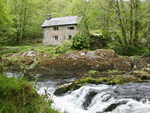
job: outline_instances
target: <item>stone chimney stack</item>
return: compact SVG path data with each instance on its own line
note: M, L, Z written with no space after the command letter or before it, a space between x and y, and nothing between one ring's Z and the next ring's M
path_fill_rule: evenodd
M46 20L50 20L52 18L51 14L47 14L46 16Z

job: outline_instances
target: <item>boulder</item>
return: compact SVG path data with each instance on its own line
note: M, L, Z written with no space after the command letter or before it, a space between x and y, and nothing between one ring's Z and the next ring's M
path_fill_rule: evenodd
M123 71L131 71L132 67L132 59L128 57L124 58L123 58L117 57L119 58L115 58L113 62L113 66L114 70Z

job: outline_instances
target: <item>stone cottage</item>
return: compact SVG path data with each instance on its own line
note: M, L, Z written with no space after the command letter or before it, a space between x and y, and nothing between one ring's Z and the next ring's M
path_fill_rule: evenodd
M42 27L43 37L43 44L46 45L57 45L61 44L62 41L65 41L70 42L71 39L74 34L77 33L78 29L77 25L78 21L78 17L76 16L61 17L57 18L51 18L53 17L49 14L46 15L46 20L44 22L41 27Z

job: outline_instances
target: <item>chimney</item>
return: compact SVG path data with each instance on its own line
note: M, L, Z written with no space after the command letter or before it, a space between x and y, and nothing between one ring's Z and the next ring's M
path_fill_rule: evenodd
M46 16L46 20L50 20L52 18L51 14L47 14Z

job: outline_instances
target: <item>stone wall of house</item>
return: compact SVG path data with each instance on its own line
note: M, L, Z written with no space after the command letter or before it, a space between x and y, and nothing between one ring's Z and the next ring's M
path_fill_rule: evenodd
M69 35L73 36L76 32L77 34L78 29L77 25L68 25L70 26L74 26L74 29L72 30L66 28L69 26L57 26L58 28L58 30L54 30L54 27L49 27L43 28L43 44L46 45L57 45L61 44L62 41L65 41L70 42L69 37ZM55 36L58 36L58 39L55 38Z

